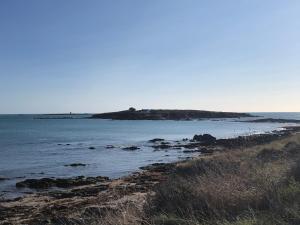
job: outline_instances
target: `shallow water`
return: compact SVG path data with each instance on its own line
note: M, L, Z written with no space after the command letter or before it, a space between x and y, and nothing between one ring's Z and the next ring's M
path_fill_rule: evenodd
M15 183L20 180L31 178L52 177L69 177L82 175L87 176L107 176L114 178L126 175L136 170L141 166L157 162L170 162L182 157L190 156L180 150L154 151L147 141L153 138L163 138L169 140L180 140L184 138L190 138L195 134L209 133L219 138L223 138L266 132L281 128L284 124L271 123L254 123L236 122L235 119L192 121L117 121L81 118L87 115L79 116L75 119L37 119L41 115L0 115L0 176L9 177L9 181L0 181L0 191L8 191L14 193L21 192L15 189ZM262 114L262 116L268 117L290 119L300 119L300 113L296 114ZM142 148L136 151L125 151L120 148L131 145L136 145ZM86 167L68 167L64 165L73 163L85 163ZM108 145L114 145L118 148L110 149L104 148ZM90 150L89 147L96 147Z

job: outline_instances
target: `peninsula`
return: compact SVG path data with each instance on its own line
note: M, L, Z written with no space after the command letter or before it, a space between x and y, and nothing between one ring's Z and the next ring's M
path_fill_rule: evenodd
M254 117L250 114L246 113L221 112L212 111L196 110L182 110L160 109L147 109L137 110L134 108L129 108L128 110L98 114L94 114L91 118L103 119L124 120L197 120L201 119L220 118L231 118L250 117Z

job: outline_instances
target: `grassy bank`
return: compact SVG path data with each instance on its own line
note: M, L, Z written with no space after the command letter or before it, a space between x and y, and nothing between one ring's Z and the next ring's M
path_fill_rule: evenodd
M269 225L300 224L300 134L262 146L233 150L179 164L174 174L169 177L167 181L157 186L152 194L149 194L143 208L139 208L134 205L126 205L116 213L109 214L93 222L97 224L126 225L124 224L179 225Z

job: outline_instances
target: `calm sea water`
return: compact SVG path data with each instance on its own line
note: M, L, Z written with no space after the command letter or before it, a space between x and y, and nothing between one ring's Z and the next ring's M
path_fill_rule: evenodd
M237 122L232 119L218 120L188 121L119 121L92 119L81 118L75 119L37 119L41 115L0 115L0 176L9 177L9 181L0 181L0 193L5 192L7 196L21 192L15 189L15 183L20 180L31 178L52 177L69 177L82 175L87 176L107 176L114 178L123 176L137 170L141 166L157 162L168 162L177 160L181 157L188 157L182 150L154 151L147 141L153 138L163 138L169 140L178 140L184 138L190 138L195 134L209 133L219 138L224 138L250 134L268 132L283 126L285 124L269 123L251 123ZM300 113L267 113L263 114L255 114L265 117L291 119L300 119ZM129 152L120 148L131 145L141 146L140 150ZM88 166L74 168L64 166L73 163L84 163ZM116 149L106 149L105 145L116 145ZM90 150L89 147L96 147Z

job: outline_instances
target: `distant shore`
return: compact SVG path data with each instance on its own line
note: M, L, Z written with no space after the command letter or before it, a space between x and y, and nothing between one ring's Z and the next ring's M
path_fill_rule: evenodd
M242 122L258 123L294 123L296 124L300 123L300 120L292 119L280 119L268 118L264 118L262 119L250 120L244 121Z
M159 109L147 109L137 110L134 108L130 108L130 109L122 111L98 114L94 114L91 118L100 119L127 120L199 120L203 119L222 118L233 118L250 117L254 117L253 115L246 113L222 112L211 111L193 110L181 110Z

